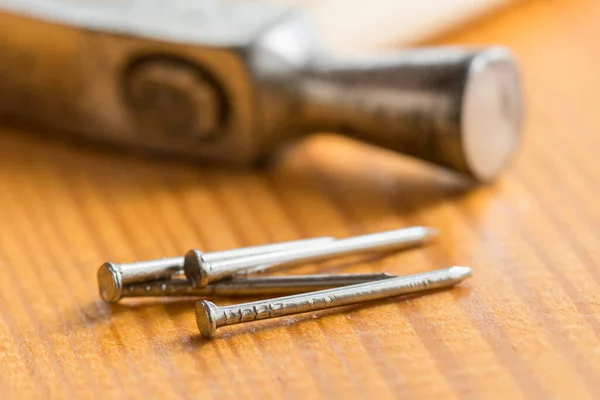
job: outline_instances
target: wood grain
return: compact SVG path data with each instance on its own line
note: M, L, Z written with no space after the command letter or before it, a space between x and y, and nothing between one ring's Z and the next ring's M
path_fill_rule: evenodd
M0 135L0 339L0 397L7 398L421 398L600 398L600 179L598 94L600 90L600 2L593 0L538 0L516 5L435 42L442 44L506 44L514 50L523 67L528 98L528 122L521 155L511 170L494 185L470 190L448 175L381 151L324 134L285 152L268 170L236 171L144 159L45 138L33 131L4 124ZM341 272L368 271L411 273L460 264L473 266L474 278L454 290L408 299L224 328L215 341L201 340L195 325L192 301L130 301L114 306L103 304L96 293L95 270L103 260L128 261L177 255L192 247L212 250L320 235L343 236L414 224L432 225L442 230L440 241L427 247L383 258L344 260L326 264L324 270ZM299 273L316 271L315 265L295 269Z

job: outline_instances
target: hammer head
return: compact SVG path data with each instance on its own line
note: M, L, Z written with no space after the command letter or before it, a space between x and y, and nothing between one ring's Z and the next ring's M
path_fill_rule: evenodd
M0 0L0 112L38 122L64 133L131 147L235 163L250 163L257 157L259 142L255 133L259 123L256 115L255 82L248 61L248 55L253 45L264 32L289 16L290 9L270 5L235 2L180 0L172 1L142 0L87 2L50 2L42 0ZM28 32L18 36L13 32Z
M284 7L252 2L134 0L114 2L48 2L44 0L0 0L0 39L0 113L36 121L71 135L167 154L191 156L202 160L244 164L252 163L275 149L278 145L303 134L318 131L338 132L456 170L480 181L492 180L502 169L519 140L521 116L521 95L518 71L509 53L501 49L416 49L380 59L340 60L329 57L318 45L318 38L308 18L298 11ZM17 29L28 35L13 35Z

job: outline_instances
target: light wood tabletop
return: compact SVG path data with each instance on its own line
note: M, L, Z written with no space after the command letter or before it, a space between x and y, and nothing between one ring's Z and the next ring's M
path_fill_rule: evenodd
M41 129L26 129L3 124L0 136L0 398L14 398L496 398L571 399L600 398L600 54L600 2L595 0L536 0L510 6L431 43L435 44L505 44L513 50L522 66L527 97L527 123L521 154L506 174L493 185L469 189L451 175L380 150L324 134L283 152L271 166L261 171L229 170L147 159L48 138ZM471 265L474 277L453 289L420 296L223 328L213 341L199 337L191 300L128 300L116 305L103 304L97 293L95 271L104 260L123 262L180 255L191 247L212 250L322 235L345 236L410 225L426 225L440 229L440 239L427 246L383 257L354 258L295 268L294 273L385 271L402 275L456 265ZM214 300L221 305L237 300Z

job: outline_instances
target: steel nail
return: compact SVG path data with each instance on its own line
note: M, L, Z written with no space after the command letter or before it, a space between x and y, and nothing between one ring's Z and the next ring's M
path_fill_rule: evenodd
M201 334L207 338L212 338L219 327L313 311L355 304L394 296L410 294L433 289L448 287L457 284L472 274L471 268L460 266L454 266L449 268L417 274L319 291L266 300L220 307L209 301L204 300L196 303L196 321Z
M359 273L357 274L320 274L289 276L235 277L233 279L214 283L202 288L193 287L187 280L179 279L171 279L129 284L123 286L120 298L137 297L235 297L276 295L280 296L313 291L396 277L387 273ZM115 302L120 299L115 299L110 302Z
M370 250L383 250L400 249L422 244L437 236L437 231L431 228L423 227L410 227L405 228L335 240L330 242L316 244L312 246L299 247L270 253L238 258L227 260L209 261L199 250L191 250L185 255L184 266L185 275L194 286L202 287L212 282L228 278L234 275L256 270L257 265L264 269L280 266L296 264L302 262L313 261L330 257L350 254Z

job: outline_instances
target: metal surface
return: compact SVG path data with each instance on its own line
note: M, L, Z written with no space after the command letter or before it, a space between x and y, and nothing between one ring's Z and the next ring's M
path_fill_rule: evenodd
M100 297L107 302L117 301L121 296L124 285L139 282L143 282L169 278L173 276L183 274L183 267L184 257L174 257L155 260L145 261L123 264L117 264L110 262L105 262L98 270L97 275ZM291 241L212 252L202 253L202 257L213 262L227 260L239 257L244 257L306 246L314 245L334 241L333 237L318 237L314 238Z
M212 338L219 327L243 323L258 320L278 317L354 304L395 296L415 293L427 290L447 287L458 283L471 275L471 269L467 267L455 266L450 268L429 272L377 281L285 297L234 305L219 307L209 301L204 300L196 303L196 318L198 327L203 337Z
M330 257L357 253L363 251L401 249L425 243L437 236L437 231L433 229L424 227L412 227L335 240L331 242L276 252L227 260L207 261L199 251L191 250L185 255L184 264L185 275L192 284L197 287L203 287L212 282L221 280L246 271L255 271L257 266L265 266L263 269L295 264L322 259Z
M168 280L162 280L124 285L119 298L104 301L115 302L123 298L134 297L239 297L277 295L286 295L319 290L335 287L343 286L396 277L394 275L383 273L359 273L357 274L322 274L291 276L245 277L235 277L230 280L214 283L202 288L193 287L187 280L178 279Z
M295 10L267 4L238 1L233 2L178 0L165 3L157 0L73 2L50 2L43 0L0 0L0 37L0 114L37 122L72 135L166 154L191 156L202 160L246 164L256 162L285 142L316 131L337 132L459 171L479 181L490 181L503 169L518 143L522 117L521 88L518 70L509 52L499 47L480 49L446 48L415 49L384 57L349 60L333 59L318 46L318 35L307 17ZM27 35L14 35L14 31L27 31Z

